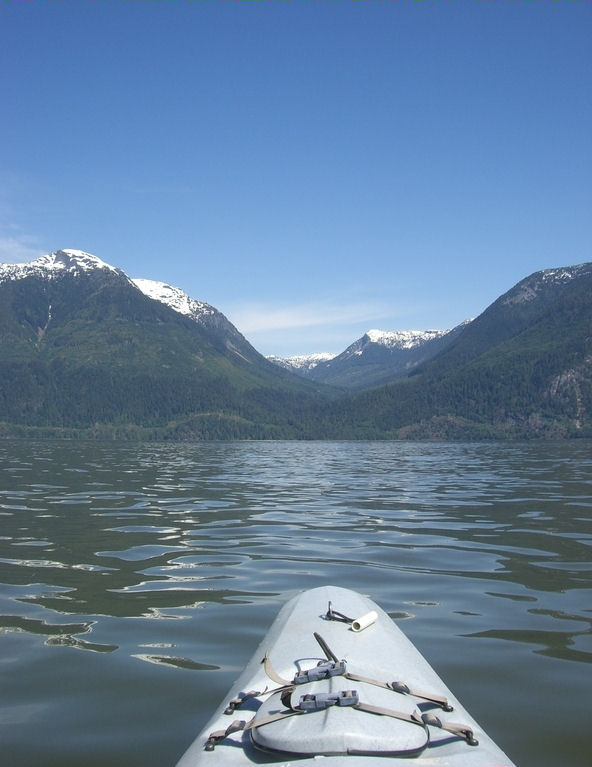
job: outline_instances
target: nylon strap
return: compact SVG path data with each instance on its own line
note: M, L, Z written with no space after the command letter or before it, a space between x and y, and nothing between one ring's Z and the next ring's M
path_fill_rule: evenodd
M454 710L446 697L410 688L404 682L383 682L346 671L343 676L352 681L362 682L403 694L407 694L435 704L439 706L446 712ZM283 678L276 672L271 663L268 653L266 653L263 660L265 673L271 679L282 687L288 687L294 683ZM333 659L338 662L335 655L334 657L329 648L327 654L329 659ZM230 705L235 702L231 701Z
M235 720L224 730L215 731L209 735L204 748L207 751L213 751L217 744L235 732L243 730L247 723L243 720Z
M346 672L344 676L351 680L369 684L403 694L407 694L435 704L439 706L446 711L452 711L453 708L446 697L410 688L405 683L399 682L386 683L359 675Z
M421 714L416 710L410 714L364 703L360 701L351 707L364 712L376 715L385 716L410 723L422 727L426 733L426 741L419 751L423 751L429 742L429 735L428 726L437 727L465 740L469 746L477 746L478 742L475 738L471 728L463 724L448 722L444 723L433 714ZM249 722L242 720L234 720L226 730L215 731L209 735L205 745L205 751L213 751L216 745L235 732L255 729L286 718L307 713L302 709L292 705L291 700L292 687L284 690L281 699L286 709L258 720L255 715Z
M292 682L282 678L275 670L272 665L269 657L269 653L266 651L265 655L262 662L264 666L264 670L268 677L278 684L282 686L282 687L291 686Z
M364 703L360 701L360 702L354 705L353 708L373 714L388 717L407 722L424 727L426 725L418 711L414 711L410 714Z
M357 675L346 671L345 677L353 681L358 681L366 683L403 694L407 694L433 703L441 707L443 710L448 712L454 710L446 697L410 688L406 683L398 681L390 683L386 683L373 679ZM314 636L328 659L338 663L337 656L329 647L326 641L315 631Z
M449 712L453 710L453 708L446 697L433 693L411 688L405 683L400 681L388 682L383 682L346 671L344 676L348 679L369 684L393 691L402 694L406 694L435 704L441 707L444 711ZM285 679L276 672L271 663L268 652L266 652L263 660L264 668L267 676L282 687L290 687L294 682ZM328 660L338 663L339 661L337 657L320 634L314 631L314 636Z
M228 705L224 712L227 715L233 714L235 710L241 706L246 701L252 698L259 697L267 692L267 687L263 691L253 690L247 691L249 692L239 694L237 697L229 701Z
M346 706L365 712L378 715L385 716L410 723L425 728L427 723L416 709L410 714L364 703L360 701L352 706ZM286 710L255 721L255 717L247 724L242 728L246 730L260 727L272 722L294 715L301 715L308 712L291 703L291 694L295 688L291 690L285 691L282 696L282 704L286 706ZM339 708L339 706L330 706L334 707Z
M476 740L472 729L466 725L452 722L442 722L438 717L430 713L422 714L422 719L426 725L433 726L449 732L464 739L468 745L476 746L480 743Z
M239 731L248 731L294 716L305 715L305 711L292 705L284 694L281 701L289 706L286 710L256 720L255 716L248 722L241 720L234 720L226 730L221 730L211 733L205 745L205 750L210 751L214 750L215 746L230 735ZM425 748L429 741L429 734L425 723L419 713L415 711L411 714L396 711L359 702L351 707L363 711L377 715L386 716L422 727L426 732L426 741L421 750Z

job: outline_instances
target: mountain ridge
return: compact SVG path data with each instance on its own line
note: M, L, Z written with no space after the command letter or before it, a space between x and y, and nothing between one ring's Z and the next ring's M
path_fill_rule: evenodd
M348 382L338 388L298 376L265 359L219 311L164 282L130 279L124 272L83 251L65 249L24 264L0 265L0 436L73 436L187 440L212 439L437 439L546 438L592 436L592 263L544 270L526 277L497 299L476 318L448 332L432 331L430 337L401 332L370 331L341 354L310 369Z
M348 346L343 352L328 359L319 359L307 365L305 360L297 365L290 365L290 361L282 363L294 372L315 381L344 389L357 390L379 385L409 375L414 368L434 356L451 343L466 325L468 321L450 330L419 330L387 331L372 329Z
M409 377L374 390L357 393L329 405L319 417L325 419L318 425L331 435L332 424L346 421L349 434L370 435L379 431L386 439L436 439L563 438L567 436L592 436L592 262L574 266L535 272L502 295L474 320L440 353L414 370Z
M6 279L22 279L28 276L39 274L50 276L67 272L71 274L89 273L97 269L107 270L124 276L129 279L123 271L106 263L96 256L81 250L71 249L61 249L40 257L30 262L10 264L0 263L0 282Z
M267 359L277 365L296 373L304 375L318 364L333 359L336 355L329 353L319 352L309 354L295 355L284 357L273 355L267 355Z
M125 273L82 251L58 251L27 265L11 265L0 270L0 421L34 429L60 428L86 430L105 427L158 429L163 434L200 438L260 438L287 435L286 419L290 408L318 394L319 386L295 377L266 361L220 313L207 314L205 325L142 292Z

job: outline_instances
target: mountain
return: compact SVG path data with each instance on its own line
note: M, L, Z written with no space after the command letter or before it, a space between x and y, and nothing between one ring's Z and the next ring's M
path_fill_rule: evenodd
M286 357L279 357L272 355L266 356L269 361L294 373L307 377L311 377L312 370L321 363L326 362L334 358L334 353L314 353L306 355L297 355Z
M109 272L125 278L124 272L108 264L95 256L80 250L69 249L56 251L50 254L41 257L29 263L19 264L0 264L0 282L6 282L10 280L18 280L33 276L50 279L67 274L78 276L85 274L90 274L98 271Z
M132 279L133 284L147 296L168 306L178 313L188 317L221 339L228 351L233 352L247 361L261 361L261 356L222 313L209 304L192 298L181 289L162 282L145 279Z
M592 305L592 294L589 290L592 277L592 263L539 271L522 280L500 297L466 328L463 333L439 361L441 371L459 367L495 349L505 350L504 344L531 354L550 346L567 348L568 340L573 338L577 350L584 352L584 347L579 342L585 342L589 328L589 315ZM534 336L538 339L535 349L530 348Z
M0 265L0 436L102 437L185 440L254 438L315 439L431 439L554 438L592 436L592 263L538 272L520 282L469 323L448 333L389 333L371 331L333 360L318 362L311 370L343 364L350 391L338 390L298 376L263 358L218 310L165 283L130 279L124 272L81 250L60 250L29 263ZM372 380L369 375L389 375L389 383L357 391L353 387Z
M0 265L0 420L9 433L14 426L31 431L63 429L130 434L140 433L167 438L192 437L262 437L294 434L289 419L309 400L317 396L319 388L271 364L253 348L220 312L166 285L131 280L122 270L80 250L60 250L27 264Z
M463 324L452 330L402 331L397 332L376 330L370 330L347 348L344 352L329 360L321 361L306 372L307 377L313 380L338 387L357 390L379 385L408 375L414 368L438 354L456 338L464 326Z
M318 413L315 428L329 438L335 433L344 436L368 437L457 439L476 438L592 436L592 263L540 271L521 281L460 331L455 339L438 355L416 368L409 378L330 403Z

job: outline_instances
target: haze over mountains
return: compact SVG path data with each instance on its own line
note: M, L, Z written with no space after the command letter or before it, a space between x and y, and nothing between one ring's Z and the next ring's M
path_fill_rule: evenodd
M81 250L61 250L27 264L0 265L0 434L15 435L173 439L248 438L436 438L440 439L592 436L592 264L545 270L524 279L471 322L448 331L369 332L334 359L299 360L298 375L265 359L217 309L165 283L129 278L124 272Z

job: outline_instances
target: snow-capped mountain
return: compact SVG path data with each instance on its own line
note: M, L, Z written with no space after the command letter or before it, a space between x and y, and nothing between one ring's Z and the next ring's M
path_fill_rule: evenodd
M20 280L30 277L38 277L45 280L53 280L68 275L74 277L108 274L127 284L133 289L138 289L146 296L167 306L176 312L217 333L218 337L222 337L227 348L245 359L258 354L225 316L211 305L191 297L180 288L162 282L140 278L132 279L127 276L124 271L109 264L96 256L81 250L73 249L62 249L41 257L29 263L11 264L0 264L0 283L9 280Z
M430 330L422 331L418 330L396 331L387 331L371 329L361 338L348 347L343 353L343 355L352 356L359 356L363 355L365 350L372 344L378 345L390 350L409 350L416 349L431 341L441 338L449 333L450 329L444 330Z
M292 371L299 370L301 379L262 357L218 310L165 283L130 279L125 273L85 251L69 249L54 252L26 264L0 264L0 434L22 436L28 434L143 437L172 439L253 438L390 438L531 435L592 435L592 354L591 327L592 263L537 272L511 288L474 320L449 331L369 331L338 355L304 355L290 359ZM338 394L312 382L322 382L353 391L395 383L376 392ZM410 377L402 386L395 384L400 377Z
M29 263L11 264L0 264L0 281L11 279L22 279L26 277L36 275L50 278L67 273L73 275L88 274L98 270L105 270L125 277L122 271L108 264L97 257L84 251L72 249L62 249L43 256Z
M248 361L252 361L255 356L259 358L259 354L228 319L225 315L207 303L191 297L180 288L158 281L138 278L134 278L132 282L142 293L150 298L166 305L178 313L189 318L198 324L216 333L223 341L227 349Z
M499 299L505 305L522 304L530 302L536 299L546 291L552 291L557 287L563 286L575 279L589 275L591 271L590 262L574 266L555 269L547 269L537 272L521 281L503 296Z
M164 304L181 314L188 316L197 322L205 324L205 318L214 316L218 310L206 303L192 298L181 289L162 282L145 279L131 279L121 270L107 263L96 256L81 250L71 249L62 249L43 256L29 263L15 264L0 264L0 281L9 279L16 280L32 276L47 278L58 277L67 274L74 276L93 274L98 270L118 275L131 283L147 296Z
M140 280L133 282L123 271L82 250L60 250L26 264L0 265L0 434L6 422L32 428L99 430L105 427L111 433L139 426L197 438L233 436L265 437L282 432L286 402L293 393L303 400L316 396L317 387L272 365L260 355L219 311L166 284ZM266 408L268 393L273 392L274 407Z
M372 329L367 332L338 355L307 355L285 358L267 358L272 361L306 378L340 387L351 388L363 388L380 384L408 375L414 368L437 354L451 342L465 325L451 330L420 330L388 331Z
M392 352L410 352L448 335L451 330L426 330L388 331L371 329L339 355L328 353L317 353L284 357L270 356L266 358L276 364L299 375L316 380L328 381L329 377L334 377L333 384L347 387L348 371L348 360L356 360L356 358L365 358L369 355L375 357L376 350L385 350L387 365ZM401 374L413 364L414 360L409 359Z
M189 317L197 322L204 323L207 317L212 317L217 311L214 307L204 302L192 298L180 288L172 286L166 283L152 280L137 278L131 280L144 294L151 298L167 305L176 311Z
M335 357L335 354L322 352L305 355L299 355L284 357L278 357L270 354L266 359L288 370L302 374L306 374L319 364L323 362L327 362Z
M132 279L122 270L111 265L96 256L84 251L75 249L62 249L40 257L30 263L0 264L0 284L10 281L17 281L29 278L37 278L43 282L61 282L63 277L97 279L103 277L115 282L124 290L141 291L142 295L168 307L179 314L189 318L212 333L219 343L223 344L225 348L245 361L261 363L264 358L258 353L221 312L205 302L194 299L181 289L162 282L140 278ZM44 333L50 327L52 306L48 306L47 315L39 325Z
M370 329L359 339L352 344L343 352L339 355L324 352L284 357L270 355L266 358L276 364L287 369L305 376L322 363L329 363L338 357L344 358L363 355L369 344L377 344L387 349L410 350L419 347L428 342L444 336L451 331L447 330L433 330L421 331L417 330L401 331L389 331Z

